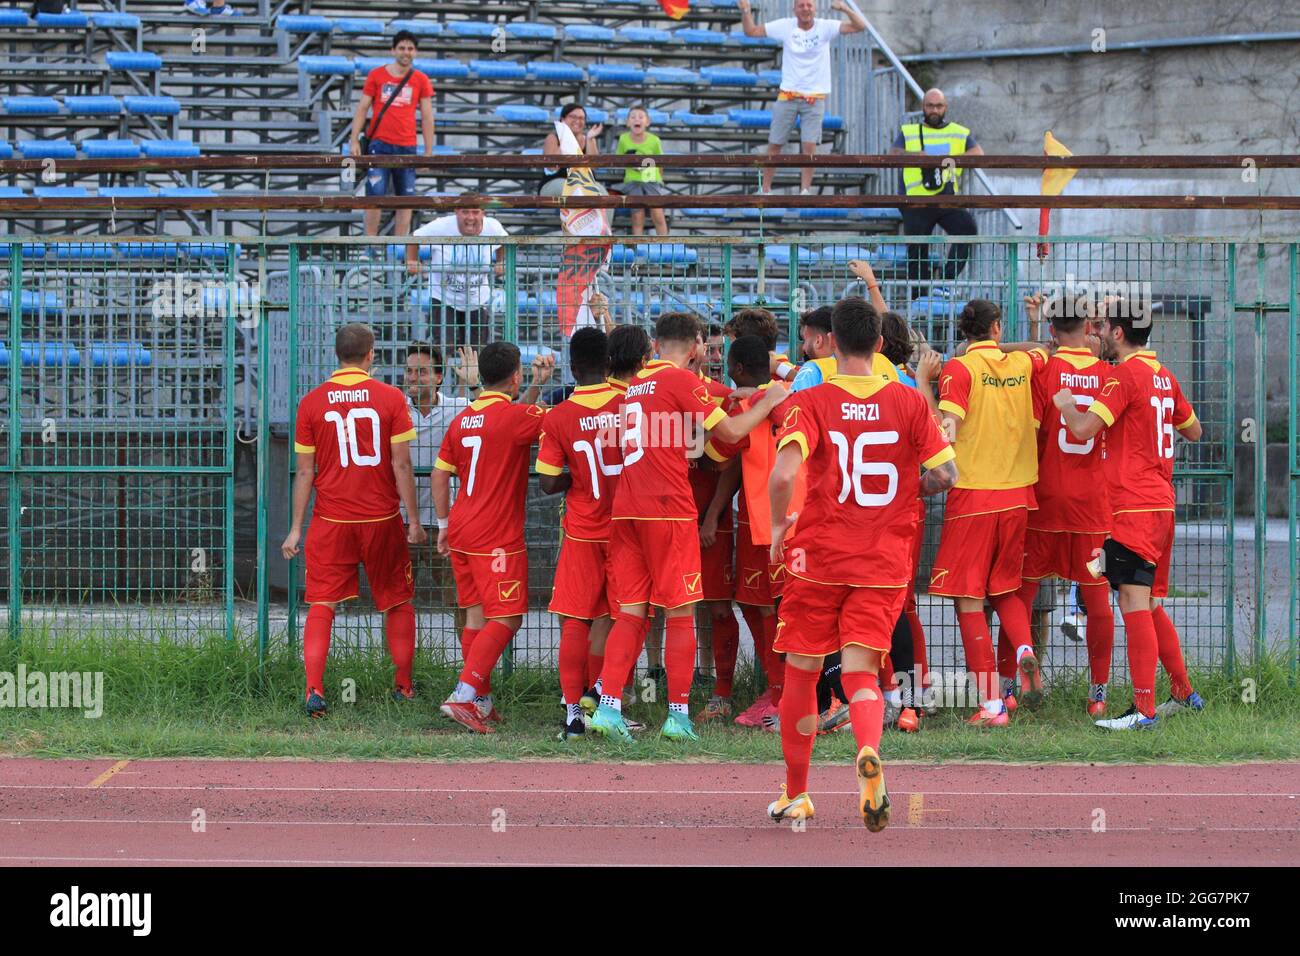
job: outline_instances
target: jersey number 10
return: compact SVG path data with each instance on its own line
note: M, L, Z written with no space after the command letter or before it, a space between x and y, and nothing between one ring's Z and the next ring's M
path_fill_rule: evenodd
M332 410L325 413L324 420L333 423L335 427L341 467L347 468L350 464L373 467L380 465L381 429L379 415L374 409L360 407L350 409L345 417L338 412ZM357 437L358 422L369 421L371 428L371 446L374 454L361 454Z

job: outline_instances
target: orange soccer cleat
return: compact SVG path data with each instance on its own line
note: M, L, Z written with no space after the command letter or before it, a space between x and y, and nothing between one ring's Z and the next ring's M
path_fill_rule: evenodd
M896 725L899 730L908 733L914 733L920 730L920 718L917 711L910 707L906 707L900 713L897 720Z
M1027 652L1018 663L1020 698L1024 703L1031 707L1035 707L1043 701L1043 685L1040 666L1036 656L1031 652Z
M440 708L444 714L463 726L482 734L494 733L494 728L488 724L473 701L459 702L448 700Z
M998 727L1007 726L1009 722L1009 715L1005 709L996 713L992 712L981 706L967 722L972 726L983 727Z

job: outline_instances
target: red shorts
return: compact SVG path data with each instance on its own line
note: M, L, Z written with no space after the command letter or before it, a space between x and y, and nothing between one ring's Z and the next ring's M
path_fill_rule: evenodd
M888 653L891 647L893 631L905 605L908 588L859 587L816 583L790 574L787 581L778 615L778 624L773 651L811 656L824 656L839 651L847 645L856 644Z
M775 603L772 591L772 567L769 563L770 548L765 545L757 545L751 540L748 523L738 523L736 533L736 549L735 602L743 604L762 606L771 606ZM780 574L784 575L783 567Z
M591 620L609 614L613 603L607 572L609 548L609 542L577 539L566 536L563 540L555 571L553 592L548 611L570 617Z
M713 546L709 547L701 546L701 567L703 600L732 600L735 588L732 558L734 531L719 531Z
M620 605L649 604L668 609L694 603L703 599L698 528L693 520L618 519L611 523L610 553L612 557L609 567L611 590Z
M304 600L308 603L332 603L356 598L359 593L358 563L364 566L376 608L383 612L413 598L413 576L404 523L397 514L387 519L365 522L336 522L321 518L310 522L305 543L306 584Z
M456 585L458 606L464 608L481 605L486 618L503 618L525 614L528 607L528 563L526 550L512 553L486 554L471 553L452 550L450 554Z
M933 564L928 590L930 594L953 597L981 598L1012 592L1020 588L1028 511L1025 507L945 519L939 547Z
M1156 564L1155 579L1150 595L1155 598L1167 597L1174 536L1175 516L1173 511L1133 511L1113 514L1110 537L1144 559Z
M1096 558L1106 537L1106 533L1098 533L1036 530L1031 528L1026 530L1024 559L1022 574L1023 579L1038 580L1056 577L1086 585L1105 584L1104 579L1093 577L1087 568L1088 562Z

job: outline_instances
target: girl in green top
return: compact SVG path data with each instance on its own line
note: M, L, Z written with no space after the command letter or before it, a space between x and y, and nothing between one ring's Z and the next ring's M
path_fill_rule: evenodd
M627 118L627 132L620 135L617 145L617 155L631 153L647 157L663 155L662 143L656 135L648 132L651 118L645 109L638 106L629 110ZM626 167L622 190L625 195L661 195L667 192L663 184L662 169L651 159L641 161L641 166ZM667 236L668 232L663 208L650 209L656 236ZM645 207L631 209L633 236L644 235Z

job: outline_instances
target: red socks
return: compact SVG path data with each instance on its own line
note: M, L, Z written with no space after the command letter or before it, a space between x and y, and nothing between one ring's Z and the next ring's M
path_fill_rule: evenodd
M921 702L923 689L929 686L928 665L928 659L926 649L924 628L916 608L914 591L910 591L904 613L911 631L918 684L916 688L916 701Z
M462 662L467 661L474 642L480 631L477 629L466 627L462 631L460 637L460 642L462 653Z
M731 698L739 644L739 623L729 607L726 611L711 618L713 637L713 650L716 675L715 696Z
M773 706L779 706L783 693L785 663L782 655L774 650L773 646L779 621L777 615L774 613L762 618L765 635L766 662L765 671L769 689L771 693L771 702Z
M325 605L315 604L309 608L303 633L303 646L307 691L315 690L324 697L324 684L323 677L330 643L332 623L335 615L333 609Z
M601 671L602 695L621 699L625 686L641 650L648 627L648 619L619 611L606 641L604 666Z
M1086 639L1091 683L1107 685L1113 652L1115 622L1108 584L1095 585L1079 585L1079 593L1087 612ZM1159 622L1157 618L1156 624L1159 635Z
M782 750L786 765L786 792L791 799L807 791L809 767L816 734L817 709L816 688L820 675L820 670L806 671L790 666L786 675L787 682L779 710L780 714ZM799 730L800 721L808 724L808 733Z
M585 683L589 641L590 621L565 616L562 620L558 656L558 665L561 688L566 704L577 704L587 687Z
M1030 605L1021 600L1020 591L990 597L990 602L998 618L1001 630L1000 639L1009 637L1016 652L1013 656L1013 664L1018 662L1019 650L1023 647L1033 651L1029 608L1032 604L1033 595L1029 594ZM1033 590L1037 591L1036 584Z
M587 655L586 664L586 670L584 684L584 690L588 688L593 687L596 681L600 676L603 668L605 657L604 653L596 654L589 651Z
M667 618L665 628L664 662L669 704L688 704L697 652L693 608L691 613Z
M1171 693L1178 699L1186 698L1192 691L1180 645L1178 633L1162 606L1158 606L1151 614L1156 634L1159 660L1171 678Z
M473 642L468 659L460 676L460 681L473 686L479 695L487 695L491 692L490 676L502 653L516 632L499 620L489 620L479 632Z
M957 613L967 668L976 680L981 702L1000 699L1000 689L998 685L994 654L989 633L988 623L982 611Z
M1154 690L1158 649L1158 639L1152 612L1148 610L1123 612L1127 636L1130 675L1133 683L1135 707L1147 718L1155 715Z
M869 746L878 752L883 728L884 700L879 685L877 675L869 672L846 672L841 673L841 680L848 699L852 729L859 750L864 746ZM862 699L858 699L860 692L865 692Z
M398 690L409 693L411 688L412 667L415 648L416 632L416 617L412 604L408 601L386 611L385 620L385 634L389 651L395 666L395 685Z

